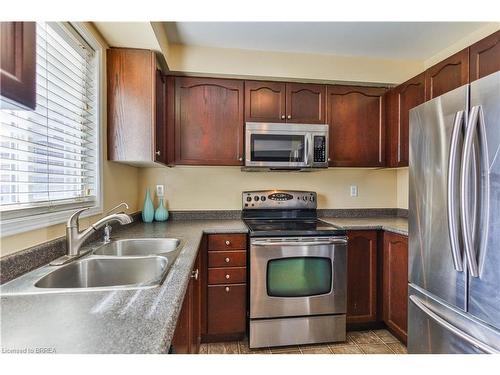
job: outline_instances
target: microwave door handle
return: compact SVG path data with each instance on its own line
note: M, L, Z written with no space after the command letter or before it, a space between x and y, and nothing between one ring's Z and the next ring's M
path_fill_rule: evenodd
M309 140L310 134L305 134L305 157L304 161L306 166L309 166L310 160L310 144Z

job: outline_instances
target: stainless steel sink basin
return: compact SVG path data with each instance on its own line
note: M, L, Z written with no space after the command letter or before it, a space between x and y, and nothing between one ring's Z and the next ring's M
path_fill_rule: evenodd
M175 238L146 238L142 239L122 239L113 241L103 245L93 252L96 255L119 256L142 256L163 254L170 253L178 249L180 245L180 240Z
M82 259L61 267L43 277L35 283L35 287L40 288L93 288L108 287L131 286L149 286L161 283L163 277L168 269L167 266L169 262L165 257L153 257L112 259L108 258L90 258Z

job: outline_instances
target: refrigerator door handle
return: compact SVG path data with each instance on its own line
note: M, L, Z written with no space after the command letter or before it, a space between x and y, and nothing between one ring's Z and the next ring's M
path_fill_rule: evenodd
M448 227L451 246L452 257L455 270L459 272L463 272L463 262L459 244L458 225L456 221L456 197L455 190L457 178L456 177L456 166L459 154L457 151L464 115L464 111L462 110L456 113L452 131L449 155L447 186L447 200L448 222Z
M476 252L474 247L472 231L472 226L469 209L469 188L467 179L469 178L470 172L471 160L473 148L473 142L479 117L480 106L475 106L471 108L468 124L466 127L461 165L460 186L461 221L462 230L464 237L464 244L465 252L471 276L475 277L479 277L479 272L478 268Z
M411 295L409 298L412 302L430 318L438 324L460 338L484 352L488 354L496 354L500 353L498 350L482 342L470 335L464 332L437 314L428 307L420 298L415 295Z

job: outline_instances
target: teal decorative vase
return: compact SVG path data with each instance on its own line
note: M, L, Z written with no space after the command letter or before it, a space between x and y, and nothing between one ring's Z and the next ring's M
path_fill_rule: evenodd
M162 196L160 199L159 197L159 205L156 210L154 215L154 219L159 222L167 220L169 215L168 210L164 207L163 198Z
M149 189L147 189L144 201L144 204L142 212L142 218L143 222L147 223L151 223L153 221L154 217L154 208L153 203L150 196Z

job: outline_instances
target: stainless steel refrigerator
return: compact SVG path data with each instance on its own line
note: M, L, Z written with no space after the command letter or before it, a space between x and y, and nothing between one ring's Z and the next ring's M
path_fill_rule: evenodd
M409 258L408 353L500 353L500 71L454 90L410 110L409 201Z

